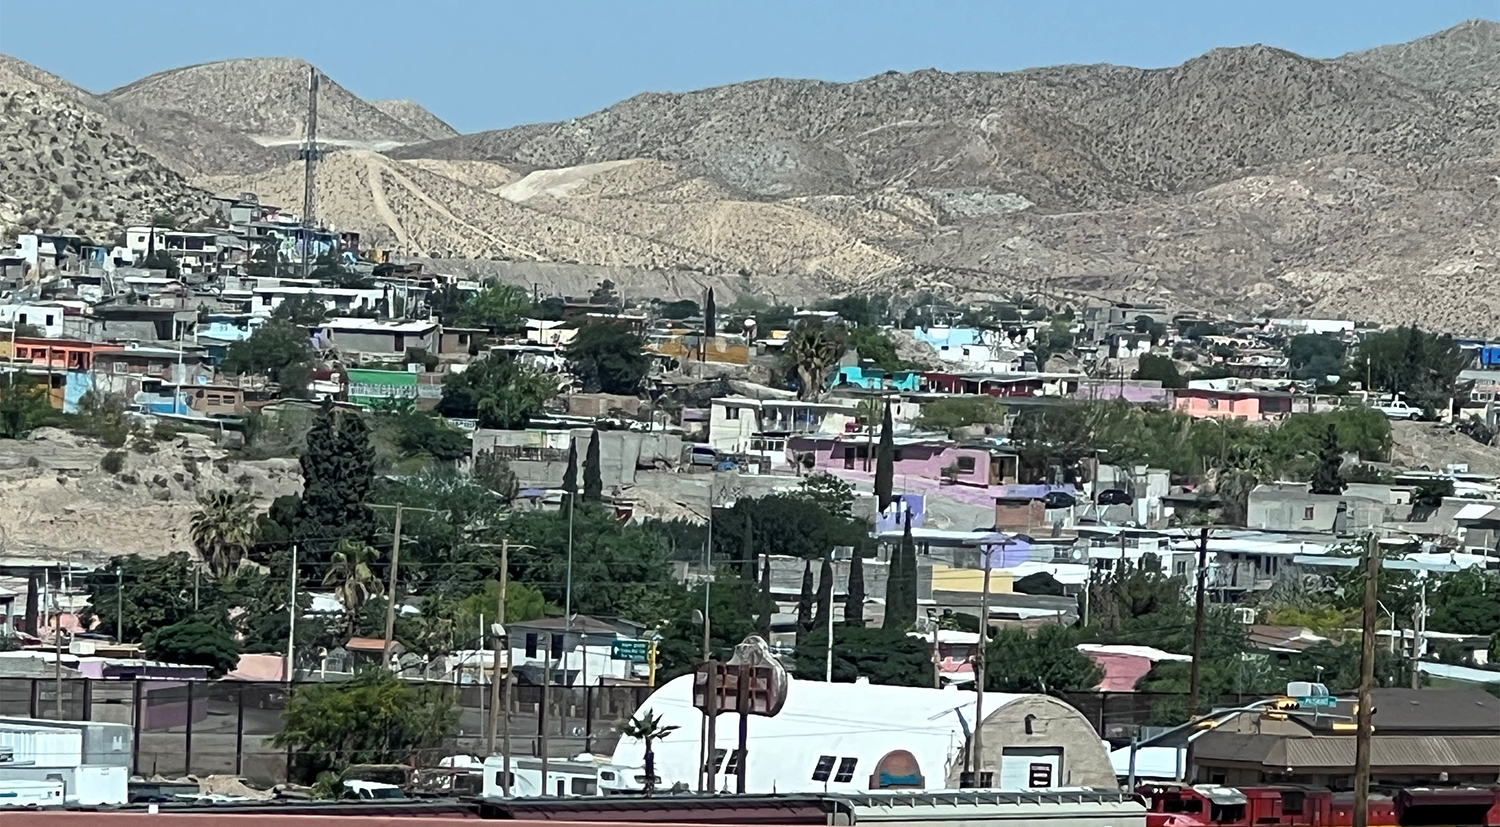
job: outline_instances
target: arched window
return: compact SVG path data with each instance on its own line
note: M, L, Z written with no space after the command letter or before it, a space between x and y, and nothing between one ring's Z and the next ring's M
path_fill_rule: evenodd
M1024 717L1024 731L1026 735L1031 735L1035 734L1034 730L1034 726L1036 719L1035 715L1029 714Z

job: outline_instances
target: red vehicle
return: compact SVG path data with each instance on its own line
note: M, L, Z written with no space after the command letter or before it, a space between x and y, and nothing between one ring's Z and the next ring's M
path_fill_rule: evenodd
M1332 827L1347 827L1353 824L1353 793L1295 787L1258 787L1236 788L1214 785L1159 784L1143 786L1137 790L1148 802L1147 827L1156 827ZM1500 827L1500 788L1419 788L1402 790L1393 795L1371 794L1367 822L1372 827Z

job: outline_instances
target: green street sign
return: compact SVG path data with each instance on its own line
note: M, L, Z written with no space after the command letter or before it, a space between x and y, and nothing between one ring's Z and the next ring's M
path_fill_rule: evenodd
M1296 700L1300 708L1336 708L1338 701L1336 697L1329 695L1313 696L1297 697Z
M611 645L611 659L623 660L635 663L647 663L650 643L645 640L614 640Z

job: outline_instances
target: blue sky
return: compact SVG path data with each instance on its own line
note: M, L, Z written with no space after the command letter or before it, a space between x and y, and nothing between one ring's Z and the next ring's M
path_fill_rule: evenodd
M749 3L724 0L609 2L468 0L306 0L266 4L148 0L127 4L102 0L0 0L0 50L99 92L166 68L233 57L292 56L309 60L362 98L413 98L463 132L580 116L642 91L682 91L770 76L847 81L893 69L1006 70L1061 63L1112 63L1148 67L1171 66L1217 46L1265 43L1319 58L1415 38L1472 18L1500 15L1500 0L998 0L990 2L825 2L794 0Z

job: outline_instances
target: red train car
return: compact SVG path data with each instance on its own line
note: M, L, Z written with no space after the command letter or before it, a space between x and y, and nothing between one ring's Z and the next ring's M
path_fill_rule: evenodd
M1213 785L1170 785L1148 785L1137 789L1148 801L1147 826L1154 827L1348 827L1353 824L1353 793L1295 787L1258 787L1236 788ZM1422 788L1402 790L1393 795L1371 794L1367 817L1370 827L1500 827L1500 788Z

